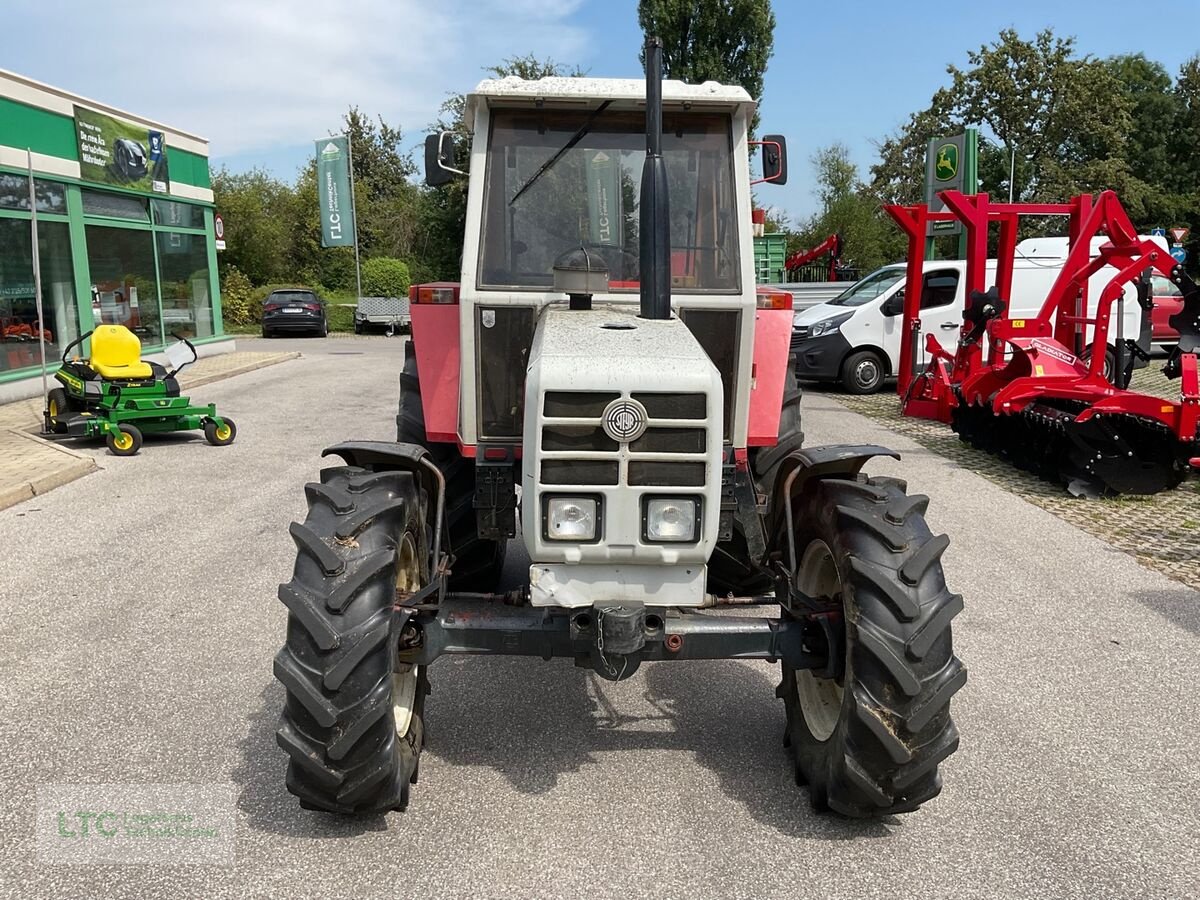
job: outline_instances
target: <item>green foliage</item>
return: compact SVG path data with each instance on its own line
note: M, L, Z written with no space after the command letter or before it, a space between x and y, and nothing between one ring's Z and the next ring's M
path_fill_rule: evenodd
M883 211L876 196L860 181L857 167L850 161L848 148L844 144L836 143L818 150L812 157L815 191L822 204L821 210L790 235L787 250L789 254L818 245L831 234L841 233L845 243L845 262L857 266L863 275L880 266L903 258L907 249L904 237Z
M253 287L248 277L235 266L231 265L225 267L220 283L222 314L225 325L250 325L257 321L257 315L252 304L251 298Z
M1008 28L993 42L967 54L967 67L948 66L949 84L935 92L928 106L912 115L902 128L879 144L879 161L872 167L870 190L881 203L913 203L923 199L925 151L930 139L954 133L971 124L980 126L980 188L1005 199L1011 190L1017 201L1061 202L1077 194L1114 189L1138 228L1179 224L1200 226L1200 55L1184 64L1174 82L1165 67L1141 54L1125 54L1102 60L1078 53L1073 38L1058 38L1048 28L1027 41ZM1061 222L1049 221L1030 227L1061 231ZM1189 244L1189 258L1194 264L1200 244Z
M220 254L221 270L238 269L254 284L286 277L295 268L294 244L300 197L294 188L258 169L243 173L232 173L223 167L213 175L212 184L216 206L225 220L227 249Z
M664 67L668 77L695 84L711 81L742 86L757 100L761 100L764 86L764 74L773 51L774 16L769 0L638 0L638 21L646 35L660 37L663 42ZM757 129L758 119L757 112L750 129L753 134Z
M411 281L410 271L406 263L398 259L377 256L362 263L362 290L364 296L400 298L407 296Z

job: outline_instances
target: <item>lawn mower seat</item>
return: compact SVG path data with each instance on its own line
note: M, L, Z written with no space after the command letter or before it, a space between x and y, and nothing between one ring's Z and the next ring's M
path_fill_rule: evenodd
M88 364L98 375L107 380L145 379L152 378L154 374L150 364L140 361L140 339L123 325L101 325L95 329L91 337L91 354Z

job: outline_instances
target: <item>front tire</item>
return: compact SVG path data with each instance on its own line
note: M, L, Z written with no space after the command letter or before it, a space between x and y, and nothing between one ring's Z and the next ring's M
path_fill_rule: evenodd
M841 380L844 387L850 394L861 395L876 393L881 387L886 375L886 365L878 353L868 350L851 353L844 362L842 368Z
M949 539L931 534L923 515L929 498L906 495L903 483L891 478L828 479L810 482L796 501L796 554L801 566L793 575L795 586L808 596L829 599L837 612L834 645L835 677L828 678L784 664L778 695L784 700L787 720L785 743L791 747L798 782L808 784L814 806L853 818L911 812L942 790L938 765L958 748L958 735L949 713L949 700L966 682L966 670L953 654L950 622L962 608L962 597L947 590L940 560Z
M232 419L225 417L220 424L214 421L206 422L203 427L204 436L209 443L214 446L225 446L230 444L235 440L237 433L237 427Z
M304 523L290 526L298 551L292 580L280 586L278 596L289 609L286 644L275 657L274 672L288 692L276 739L289 758L286 785L303 807L350 815L372 815L406 807L424 740L424 705L429 685L424 668L397 665L393 609L398 591L413 592L428 581L424 498L410 473L390 471L375 473L354 466L323 469L321 483L307 485L308 513Z
M120 423L117 431L111 431L106 434L106 443L109 450L113 455L123 457L136 455L140 450L143 444L143 436L141 431L134 425L127 423Z

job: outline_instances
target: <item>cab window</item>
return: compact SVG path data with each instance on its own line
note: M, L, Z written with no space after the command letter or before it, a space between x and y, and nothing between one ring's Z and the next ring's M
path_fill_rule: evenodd
M953 303L957 293L959 274L958 270L943 270L926 274L924 278L920 307L923 310L947 306Z

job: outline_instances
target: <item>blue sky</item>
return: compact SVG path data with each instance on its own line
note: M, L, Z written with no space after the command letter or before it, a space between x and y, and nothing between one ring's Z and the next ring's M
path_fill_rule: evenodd
M635 0L211 0L175 5L157 0L43 0L32 4L5 3L5 37L0 66L210 138L213 163L241 170L258 165L290 180L311 152L312 139L331 133L350 102L403 128L406 144L416 147L446 93L468 89L480 79L482 66L528 52L587 69L592 76L637 76L640 39ZM760 200L798 218L815 209L808 161L815 149L838 140L846 144L863 173L875 158L874 142L896 129L944 83L947 63L965 64L967 50L994 39L1001 28L1012 26L1026 37L1045 27L1076 37L1080 51L1098 56L1142 51L1172 71L1200 49L1200 1L1134 6L1113 0L1008 0L1002 3L921 4L880 0L835 3L773 0L778 24L762 104L762 127L788 136L791 161L789 185L760 191Z

